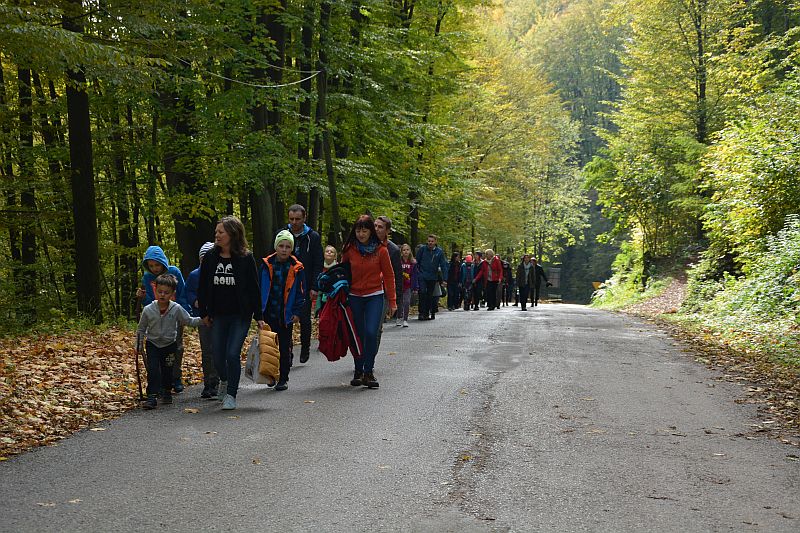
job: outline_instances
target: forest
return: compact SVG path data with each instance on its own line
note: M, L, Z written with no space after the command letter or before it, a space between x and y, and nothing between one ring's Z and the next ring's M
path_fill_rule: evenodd
M681 268L689 271L689 295L681 313L725 316L752 332L752 316L769 317L769 327L796 333L800 275L800 38L800 9L795 2L774 0L267 0L49 0L0 5L0 170L3 214L0 224L0 307L5 331L82 316L94 321L132 318L143 250L150 244L160 244L185 273L197 265L197 252L220 216L233 213L244 221L255 255L265 255L290 203L307 205L310 224L330 243L339 244L355 217L366 210L392 218L397 242L418 243L434 232L447 252L492 247L505 258L518 260L524 251L561 270L561 296L565 301L588 302L594 282L607 282L593 297L597 304L644 293L656 280Z

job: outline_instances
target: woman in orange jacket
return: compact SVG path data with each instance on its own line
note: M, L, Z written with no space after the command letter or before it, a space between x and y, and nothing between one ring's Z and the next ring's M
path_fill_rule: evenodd
M342 254L342 263L350 263L352 278L348 302L354 318L356 329L363 345L363 354L361 358L355 358L355 370L351 386L365 386L369 388L378 388L379 384L374 374L374 364L378 346L378 334L383 318L384 293L389 303L388 313L392 315L397 308L394 275L387 247L378 240L372 217L368 215L361 215L356 221L344 246Z

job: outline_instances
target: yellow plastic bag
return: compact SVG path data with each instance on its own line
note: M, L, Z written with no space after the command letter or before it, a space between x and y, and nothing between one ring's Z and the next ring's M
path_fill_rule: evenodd
M259 347L260 359L258 369L258 373L269 378L268 384L272 385L279 379L280 373L280 349L277 334L270 329L267 324L263 329L258 330L259 340Z

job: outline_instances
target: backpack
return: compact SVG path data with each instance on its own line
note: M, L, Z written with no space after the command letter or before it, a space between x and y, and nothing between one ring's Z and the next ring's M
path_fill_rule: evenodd
M336 285L343 286L342 282L346 282L348 286L351 282L351 272L349 263L340 263L335 265L326 271L319 274L317 278L317 286L320 292L326 293L328 297L332 296Z

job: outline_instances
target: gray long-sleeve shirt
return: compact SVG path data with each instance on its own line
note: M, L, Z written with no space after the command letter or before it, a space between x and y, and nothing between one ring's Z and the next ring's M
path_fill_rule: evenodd
M176 341L179 325L198 327L201 323L201 318L191 317L188 312L174 301L170 301L168 309L163 315L160 310L157 299L143 308L137 330L137 339L141 339L146 336L148 341L161 349Z

